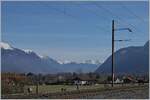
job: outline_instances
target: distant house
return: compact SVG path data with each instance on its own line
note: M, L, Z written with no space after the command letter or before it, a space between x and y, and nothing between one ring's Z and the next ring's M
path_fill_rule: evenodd
M91 78L87 76L77 76L79 77L75 77L73 80L74 84L77 85L92 85L96 84L96 79L95 78Z
M137 81L137 80L129 76L125 77L123 79L124 84L125 83L136 83Z
M87 84L87 80L84 80L78 77L77 77L73 79L74 84L77 85L86 85Z
M122 80L118 78L117 78L114 83L120 84L118 83L123 83L123 80Z

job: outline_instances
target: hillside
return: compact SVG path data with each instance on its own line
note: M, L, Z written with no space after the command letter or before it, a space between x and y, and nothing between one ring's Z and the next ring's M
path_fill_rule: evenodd
M133 46L125 48L123 48L115 52L115 73L148 73L149 71L149 41L143 46ZM112 61L112 56L110 56L95 72L98 73L111 73Z

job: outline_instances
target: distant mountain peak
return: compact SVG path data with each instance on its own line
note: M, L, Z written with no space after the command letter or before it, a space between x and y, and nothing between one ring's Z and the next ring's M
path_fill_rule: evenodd
M24 52L29 54L33 52L33 51L29 49L26 49L22 51L24 51Z
M97 64L95 65L101 64L100 61L96 60L86 60L82 62L79 62L66 60L62 61L58 60L56 61L60 64Z
M44 56L37 54L42 60L44 57Z
M33 71L31 72L36 73L50 73L67 72L79 72L77 71L82 70L84 72L93 72L97 67L97 65L95 64L88 64L79 62L75 62L67 60L61 61L57 61L52 58L48 56L42 55L44 56L39 55L39 53L35 53L34 51L27 49L20 49L13 47L6 43L2 43L0 44L1 48L5 48L1 50L2 62L2 72L11 72L24 73ZM9 49L13 49L14 50L9 50Z
M81 64L78 62L66 60L62 61L58 60L56 61L60 64L74 64L72 63L77 64Z
M72 62L68 60L60 61L58 60L57 62L60 64L65 64L72 63Z
M93 64L99 64L101 63L97 60L86 60L82 63Z
M0 48L6 49L13 50L13 46L12 48L8 43L2 42L0 42Z
M63 64L63 62L58 60L57 61L59 64Z
M46 55L44 56L38 55L43 59L49 59L50 57Z

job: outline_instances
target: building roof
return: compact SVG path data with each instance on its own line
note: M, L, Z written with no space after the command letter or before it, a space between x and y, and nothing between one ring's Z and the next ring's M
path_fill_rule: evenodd
M87 75L83 75L79 76L76 77L72 79L74 80L78 80L87 81L95 81L97 79L94 77L90 77Z

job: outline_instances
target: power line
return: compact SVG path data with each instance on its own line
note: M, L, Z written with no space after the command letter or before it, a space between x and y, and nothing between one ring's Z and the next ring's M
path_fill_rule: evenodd
M83 7L79 6L80 8L84 8L89 12L96 15L98 17L102 17L98 15L100 14L98 13L97 12L90 9L86 7L86 8L82 6ZM106 31L108 32L110 32L102 27L101 28ZM102 18L106 19L108 18L104 17ZM96 26L100 27L101 26L96 25Z
M116 17L120 20L122 20L122 18L121 18L115 14L113 13L108 9L100 5L98 5L95 3L94 2L95 6L96 6L101 9L105 10L107 12L111 15ZM128 23L125 24L127 24L133 27L134 27L134 26Z
M95 14L97 17L103 17L98 15L100 14L98 13L97 12L90 9L86 7L86 8L82 6L84 8L91 13ZM107 18L105 17L102 18L107 20ZM79 7L81 7L80 5Z
M52 9L65 15L74 19L76 19L76 21L79 21L80 23L81 19L80 21L78 20L80 19L76 17L71 14L67 13L66 8L65 8L62 10L54 8L52 8ZM107 32L109 31L104 29L104 28L97 25L96 26L105 32L106 30ZM98 16L98 15L97 14L97 16Z
M78 20L78 18L68 13L67 12L65 8L62 10L54 8L51 8L54 10L63 14L72 18L76 20Z
M144 19L137 15L124 4L121 2L120 1L120 5L123 5L121 7L127 10L128 13L135 17L136 17L136 20L137 18L140 22L139 25L144 22L146 22ZM140 31L142 32L141 29ZM139 41L139 40L138 39L138 41Z
M138 29L136 27L131 24L128 23L124 20L112 12L108 9L102 6L97 4L94 2L91 3L93 4L99 8L104 10L113 16L116 16L121 22L121 20L125 22L121 24L127 23L126 24L126 25L130 25L131 26L135 29ZM79 18L78 18L75 16L71 14L70 14L67 12L65 6L64 9L52 8L54 10L63 14L76 20L79 21ZM88 8L86 8L87 11L94 14L98 17L101 17L98 12L92 10ZM109 31L104 28L97 25L96 26L104 31L108 31L107 32ZM103 17L104 19L109 20L105 17ZM46 6L49 6L45 4L43 4ZM81 5L83 4L78 4ZM76 5L75 3L74 5ZM80 7L81 7L81 6L80 5ZM82 7L83 7L83 6L82 5ZM81 21L82 20L80 20L80 21Z
M128 25L129 25L133 28L137 30L137 28L131 24L126 22L126 21L121 18L115 14L113 13L108 9L100 5L98 5L95 3L94 2L95 6L97 6L99 8L104 10L113 16L117 17L121 22L121 19L124 23L121 24L127 23L125 24Z
M120 6L125 9L131 14L135 17L142 22L146 22L145 21L144 19L137 15L125 5L123 3L119 3L123 6Z

